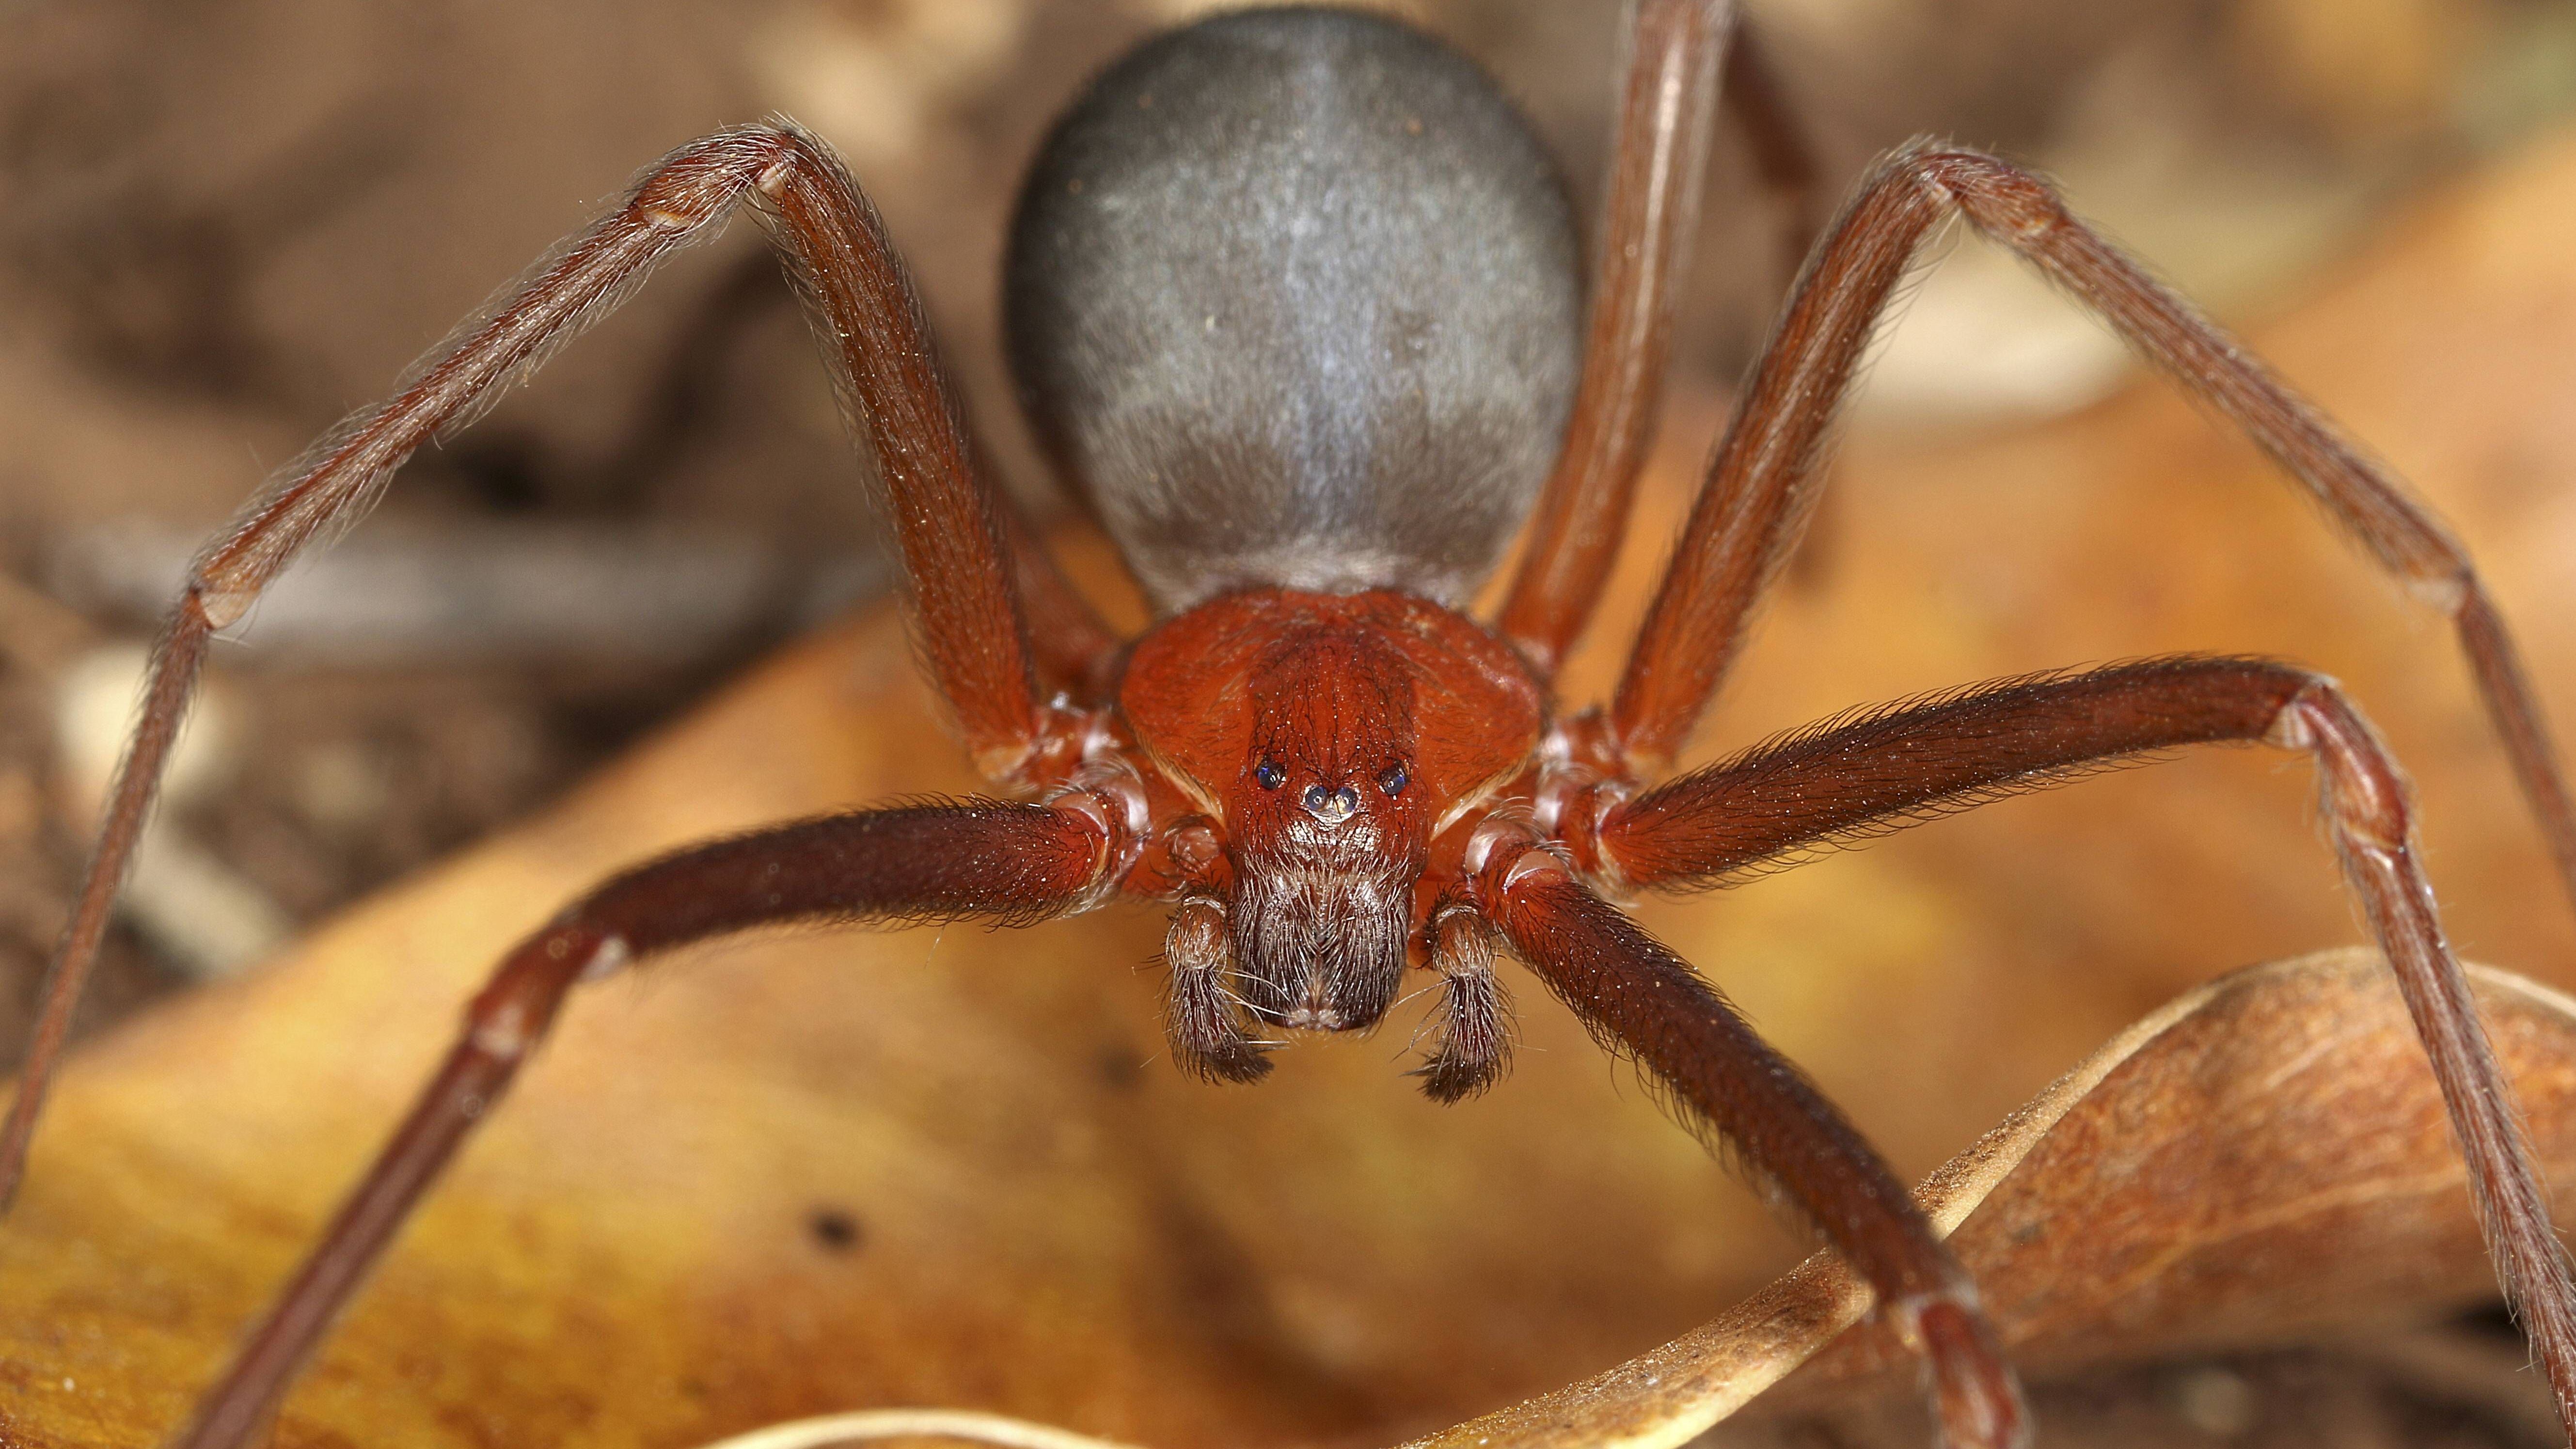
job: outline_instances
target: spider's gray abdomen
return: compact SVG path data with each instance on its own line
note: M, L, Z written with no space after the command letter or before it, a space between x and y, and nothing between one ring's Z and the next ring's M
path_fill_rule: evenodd
M1005 294L1011 357L1036 427L1106 524L1160 610L1172 612L1231 589L1265 583L1332 592L1391 585L1461 605L1507 541L1556 452L1578 372L1581 302L1576 238L1561 182L1517 112L1472 64L1432 39L1384 18L1327 9L1228 13L1145 45L1110 70L1059 124L1030 173L1013 230Z

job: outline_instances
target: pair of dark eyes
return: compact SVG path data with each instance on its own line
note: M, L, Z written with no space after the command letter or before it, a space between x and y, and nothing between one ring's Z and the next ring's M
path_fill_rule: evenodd
M1389 797L1400 796L1410 783L1409 772L1403 764L1392 764L1378 774L1376 784ZM1284 784L1288 773L1273 761L1265 759L1257 764L1254 772L1256 781L1264 790L1276 790Z

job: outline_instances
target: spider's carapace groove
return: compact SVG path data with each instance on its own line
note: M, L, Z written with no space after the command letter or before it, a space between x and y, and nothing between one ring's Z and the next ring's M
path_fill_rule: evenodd
M2245 428L2387 571L2448 612L2541 826L2576 895L2576 816L2509 638L2465 555L2423 505L2230 340L2069 212L2045 182L1993 156L1920 144L1886 158L1816 241L1722 440L1612 700L1569 710L1552 676L1593 609L1623 530L1657 406L1677 277L1722 99L1776 182L1810 179L1799 138L1727 0L1641 0L1587 294L1564 190L1516 112L1469 62L1404 25L1339 9L1237 12L1150 42L1110 69L1056 126L1024 189L1006 276L1011 354L1037 433L1112 536L1159 616L1141 639L1114 638L982 478L909 282L870 204L825 145L784 121L687 144L436 353L400 395L327 434L200 556L174 614L0 1147L0 1192L13 1185L70 1015L207 646L302 547L356 516L402 460L616 302L658 262L748 206L766 225L809 309L902 562L914 641L976 766L1009 797L830 815L675 852L594 888L504 959L407 1119L176 1443L206 1449L247 1444L389 1238L543 1037L570 990L691 939L781 920L981 920L1024 925L1129 894L1169 903L1167 1030L1176 1061L1209 1080L1257 1080L1281 1031L1360 1031L1382 1019L1413 966L1437 978L1424 1090L1453 1101L1497 1080L1511 1040L1493 963L1506 950L1816 1222L1921 1356L1944 1435L1961 1447L2025 1443L2026 1410L1973 1284L1861 1136L1696 973L1618 908L1630 891L1697 888L1831 840L1883 830L2184 744L2265 743L2312 757L2331 842L2424 1041L2466 1158L2494 1261L2571 1423L2576 1423L2576 1297L2518 1121L2416 859L2409 792L2393 759L2332 680L2264 659L2179 657L1995 682L1845 716L1676 778L1669 771L1816 501L1829 426L1888 302L1936 230L1959 217L2094 308L2147 358ZM1462 611L1518 528L1522 559L1495 621Z

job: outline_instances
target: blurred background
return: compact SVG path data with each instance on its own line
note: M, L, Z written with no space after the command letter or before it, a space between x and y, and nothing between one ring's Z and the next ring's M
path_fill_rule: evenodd
M888 217L1009 486L1050 517L1064 509L1026 446L998 360L995 274L1014 184L1049 117L1094 69L1145 32L1209 7L1183 0L774 0L742 5L438 0L392 8L294 0L0 4L0 802L0 1065L13 1060L131 704L140 652L190 553L270 468L348 410L379 397L414 356L664 150L718 125L785 111L836 142ZM877 591L883 579L820 368L754 230L686 259L472 431L416 458L364 531L280 588L212 667L204 721L85 1016L92 1026L193 978L230 972L353 896L525 812L777 639ZM2226 320L2251 322L2285 305L2391 209L2576 105L2576 7L2559 0L2141 0L2115 8L2010 0L1770 0L1751 11L1838 196L1882 150L1925 133L1997 150L2055 173L2077 203ZM1997 255L1970 246L1936 269L1875 369L1855 426L1876 436L1957 435L2082 406L2120 379L2118 347ZM1478 56L1528 108L1588 212L1603 154L1620 7L1608 0L1419 0L1391 6ZM1783 287L1782 207L1725 139L1679 350L1685 387L1721 388L1745 366Z

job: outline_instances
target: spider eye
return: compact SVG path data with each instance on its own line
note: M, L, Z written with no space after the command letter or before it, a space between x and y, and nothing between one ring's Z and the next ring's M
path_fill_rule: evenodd
M1257 764L1254 773L1256 782L1265 790L1276 790L1284 784L1287 777L1285 770L1270 760L1264 759Z
M1410 783L1409 773L1402 763L1387 766L1377 777L1378 786L1389 797L1400 796Z

